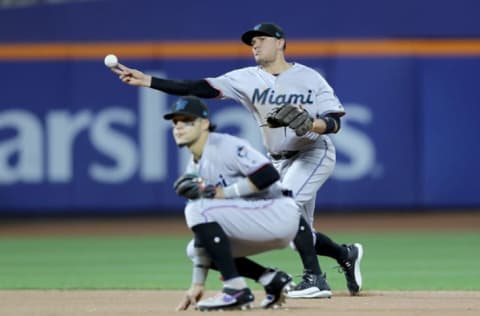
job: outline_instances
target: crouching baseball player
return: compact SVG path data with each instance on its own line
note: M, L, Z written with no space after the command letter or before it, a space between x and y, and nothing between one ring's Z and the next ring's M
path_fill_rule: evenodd
M243 277L251 278L263 285L267 295L260 305L265 309L283 304L285 287L290 283L291 277L283 271L267 268L247 258L247 256L288 246L296 235L300 224L308 226L301 216L298 207L288 191L282 189L278 181L280 176L269 160L243 140L233 136L213 132L214 127L208 119L208 110L205 104L195 97L183 97L174 103L172 112L163 117L172 121L174 138L178 146L188 148L192 155L185 174L175 181L174 186L176 193L189 199L185 209L186 224L194 232L194 238L187 247L187 253L193 262L193 273L191 286L178 306L176 310L185 310L192 304L199 310L242 309L250 307L255 298ZM208 269L215 269L220 272L223 280L223 289L219 295L202 300Z

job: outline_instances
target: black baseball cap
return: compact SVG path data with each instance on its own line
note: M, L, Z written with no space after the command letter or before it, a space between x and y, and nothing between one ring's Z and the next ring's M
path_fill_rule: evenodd
M192 117L208 118L208 109L205 103L202 102L199 98L192 96L184 96L186 97L181 97L173 104L171 113L168 113L163 116L165 120L171 120L174 116L179 115L191 116Z
M285 35L283 30L277 25L273 23L261 23L253 27L253 29L247 31L242 35L241 40L247 45L251 46L251 42L253 37L258 36L263 36L274 37L278 39L285 38Z

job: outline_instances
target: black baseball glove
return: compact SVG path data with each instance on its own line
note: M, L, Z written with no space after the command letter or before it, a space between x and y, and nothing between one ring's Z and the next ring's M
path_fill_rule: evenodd
M280 107L274 108L267 116L267 125L272 128L287 126L294 130L297 136L303 136L312 129L313 123L313 118L311 118L307 111L291 105L285 105Z
M194 200L201 198L214 198L216 191L216 187L213 185L206 185L203 179L199 176L195 174L185 174L178 178L174 183L174 188L177 194L186 198Z

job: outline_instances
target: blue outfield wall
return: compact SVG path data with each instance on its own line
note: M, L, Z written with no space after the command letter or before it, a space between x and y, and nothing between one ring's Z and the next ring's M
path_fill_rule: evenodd
M184 200L175 196L171 184L182 172L187 153L174 145L169 123L161 118L176 98L147 88L135 88L122 84L103 64L102 58L85 58L33 59L0 58L1 79L0 112L0 214L71 213L118 213L145 210L163 213L181 210ZM452 56L377 55L356 57L344 55L297 57L289 60L306 64L320 70L331 84L347 110L341 133L333 137L337 147L337 167L332 177L319 192L316 207L335 211L394 208L479 207L480 203L479 187L475 180L480 176L479 125L476 121L480 114L480 93L478 75L480 71L480 55ZM461 10L458 5L451 7L449 23L441 23L449 11L432 1L404 1L394 10L379 1L370 0L362 4L325 1L314 2L300 1L299 5L310 5L313 9L295 18L286 15L287 5L273 15L267 3L259 7L248 3L235 9L236 15L226 14L213 15L210 9L227 10L223 1L206 1L180 12L180 3L162 4L156 1L105 1L22 9L0 10L0 27L10 32L0 32L0 45L23 43L141 40L236 40L243 30L261 20L274 20L283 25L292 39L425 37L427 33L436 38L480 38L480 22L472 17L471 10L480 9L480 4L467 0ZM130 58L124 63L158 76L173 78L199 78L218 75L232 69L253 64L251 58L239 57L218 58ZM212 118L220 130L248 138L258 149L263 150L254 119L239 105L229 100L211 100ZM437 8L428 24L422 18L433 5ZM34 32L23 24L26 20L37 26ZM123 17L128 13L133 15L128 26ZM104 28L92 28L101 18ZM412 23L403 23L408 15ZM343 22L334 25L336 18Z
M214 0L192 1L124 0L101 0L64 4L42 6L25 9L14 8L0 11L0 28L8 27L9 32L0 32L0 42L47 41L105 41L128 40L147 41L152 40L231 39L237 39L244 30L262 21L274 21L284 27L290 38L379 38L418 37L427 38L458 37L478 37L480 33L480 26L478 19L480 4L477 0L400 0L391 1L377 0L365 0L361 1L349 0L302 0L228 1Z

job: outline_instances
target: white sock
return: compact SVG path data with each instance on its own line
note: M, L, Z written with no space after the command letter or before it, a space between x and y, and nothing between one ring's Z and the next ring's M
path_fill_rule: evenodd
M258 282L262 285L265 286L269 284L273 279L275 275L275 271L272 271L268 270L264 273L263 273L261 277L260 277Z
M248 287L246 282L244 278L240 276L240 277L233 278L225 281L223 283L224 287L226 287L236 289L243 289Z

